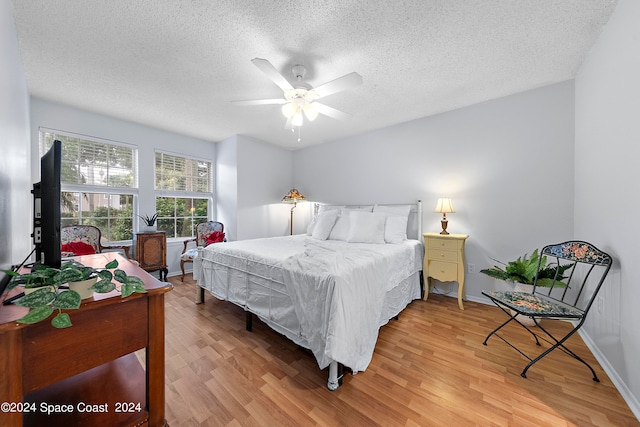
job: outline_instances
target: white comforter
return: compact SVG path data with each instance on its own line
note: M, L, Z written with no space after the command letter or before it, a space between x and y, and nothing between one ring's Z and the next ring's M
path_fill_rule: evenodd
M194 263L194 274L200 286L208 290L219 299L231 301L256 314L273 328L314 353L320 368L325 368L333 359L356 371L364 371L371 360L380 327L385 324L412 300L420 297L419 283L412 280L421 269L423 250L418 240L406 241L402 244L367 244L317 240L303 235L249 240L211 245L203 249ZM389 299L389 295L401 296L398 301ZM394 291L403 287L405 293L399 294Z
M335 245L330 245L323 241L307 239L305 253L288 257L283 264L285 271L284 280L300 322L302 332L306 337L321 369L327 367L332 360L336 360L356 371L365 370L371 360L377 339L382 307L387 283L387 263L381 254L364 247L352 248L349 252L338 251Z

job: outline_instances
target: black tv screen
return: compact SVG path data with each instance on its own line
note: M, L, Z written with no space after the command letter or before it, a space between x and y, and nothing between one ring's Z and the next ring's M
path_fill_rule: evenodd
M55 140L51 148L41 158L40 171L41 181L33 185L34 203L34 230L33 237L36 250L36 262L55 268L59 268L61 264L61 239L60 235L61 215L61 187L62 145L59 140Z

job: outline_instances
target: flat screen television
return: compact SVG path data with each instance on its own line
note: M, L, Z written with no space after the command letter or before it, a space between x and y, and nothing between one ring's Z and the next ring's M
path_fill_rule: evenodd
M40 168L40 182L33 184L34 214L34 220L33 239L35 247L35 262L59 269L61 263L61 239L60 235L61 219L61 185L62 145L59 140L55 140L50 150L41 157Z

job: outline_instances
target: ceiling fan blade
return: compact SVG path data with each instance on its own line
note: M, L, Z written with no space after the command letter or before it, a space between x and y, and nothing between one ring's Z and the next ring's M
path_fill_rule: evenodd
M338 120L347 120L352 117L352 115L333 108L321 103L315 102L313 104L316 108L318 112L322 114Z
M240 106L249 105L263 105L280 104L284 104L289 101L285 100L287 99L279 98L281 99L269 99L255 100L235 101L231 101L232 104Z
M361 85L363 82L362 76L355 72L353 72L348 74L314 88L314 90L320 98L325 96Z
M250 61L261 70L270 79L279 87L284 91L294 89L290 82L267 60L259 58L255 58Z

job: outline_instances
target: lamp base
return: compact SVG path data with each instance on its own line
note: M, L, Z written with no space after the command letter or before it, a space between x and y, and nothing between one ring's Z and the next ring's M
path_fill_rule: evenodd
M442 235L449 235L449 232L447 232L448 220L446 219L442 219L444 220L441 220L442 231L439 233Z

